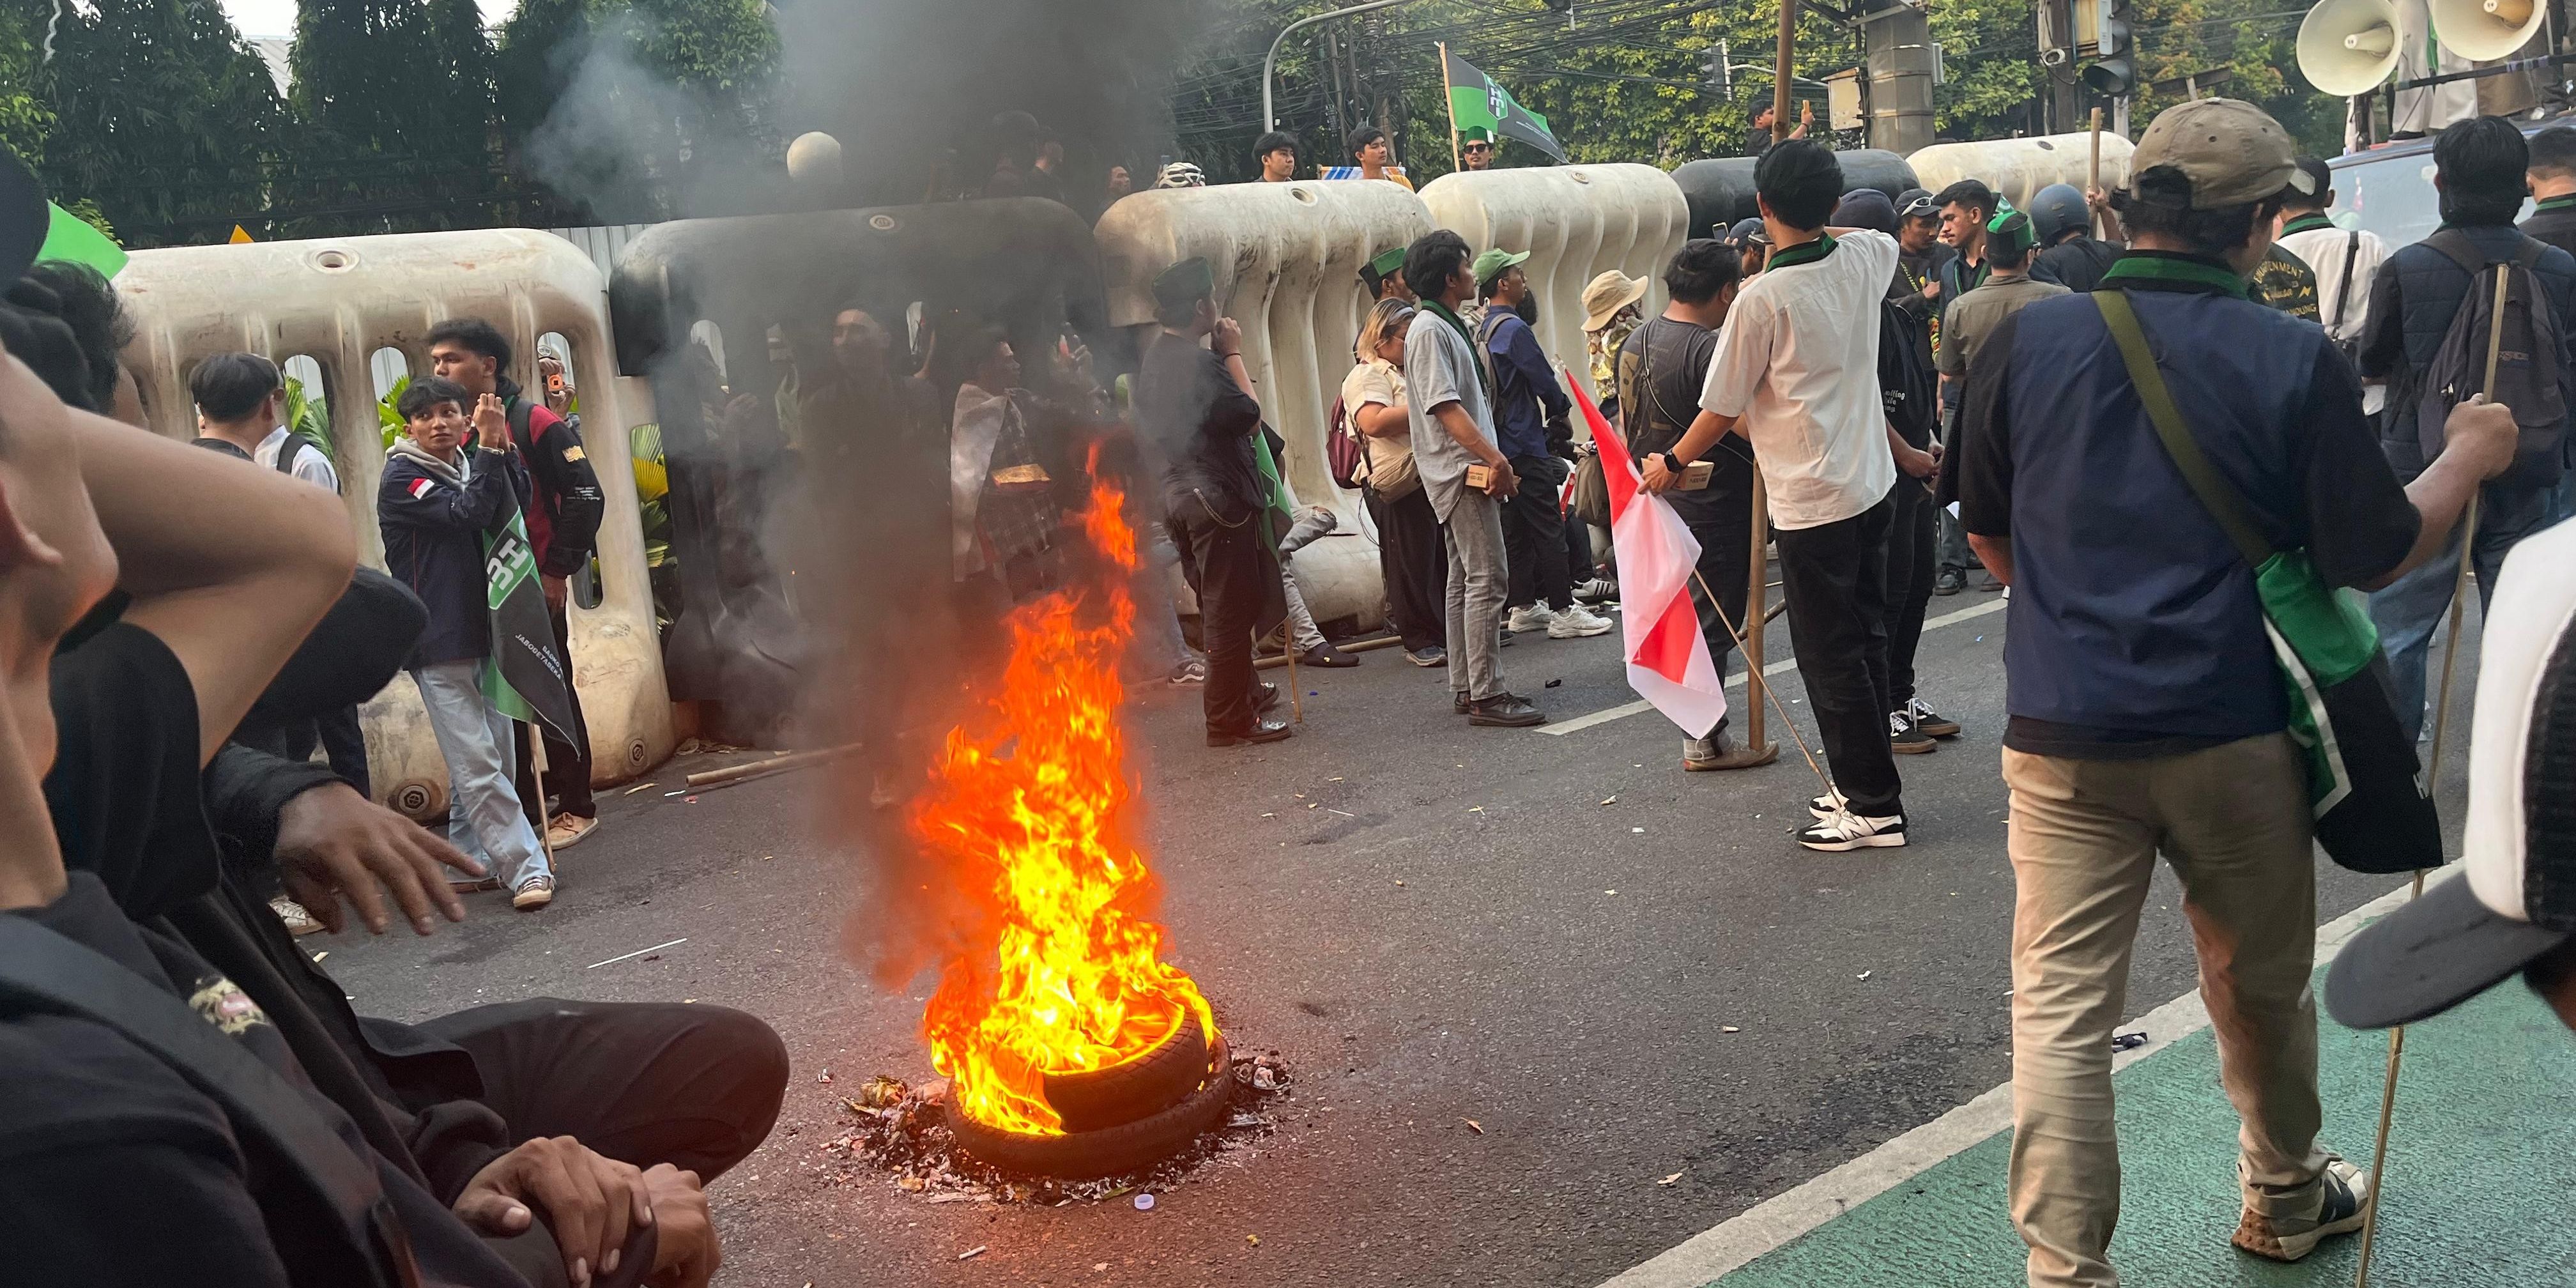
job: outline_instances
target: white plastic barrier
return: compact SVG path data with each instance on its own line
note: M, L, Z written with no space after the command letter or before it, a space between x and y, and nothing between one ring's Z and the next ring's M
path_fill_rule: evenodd
M570 341L588 455L600 476L607 503L598 541L602 603L570 609L571 653L600 786L634 777L671 754L674 734L647 578L637 499L628 470L628 428L651 414L616 372L607 330L604 277L587 255L557 236L532 230L504 229L180 248L137 252L115 283L138 327L124 358L138 380L152 429L173 438L193 437L195 417L185 381L197 362L214 353L244 349L277 358L308 354L323 368L341 489L366 562L383 566L375 502L385 455L368 361L382 347L396 348L416 375L427 372L426 329L453 316L481 316L500 328L514 349L513 377L531 388L538 337L552 331ZM442 815L446 807L446 771L412 682L400 676L363 709L372 773L379 798L417 817Z
M1300 502L1332 506L1345 533L1358 533L1358 494L1338 488L1328 477L1325 450L1328 412L1353 364L1353 344L1367 306L1357 275L1361 266L1389 247L1409 245L1433 226L1422 202L1398 184L1362 181L1316 181L1147 191L1123 198L1096 225L1112 324L1148 328L1154 321L1153 281L1167 266L1201 256L1213 265L1220 308L1243 327L1245 359L1269 422L1287 442L1287 480ZM1318 620L1353 615L1370 624L1383 617L1383 583L1373 542L1355 536L1329 537L1306 547L1294 560L1301 590Z
M2079 132L2048 136L1932 145L1907 156L1922 187L1936 194L1953 182L1971 178L1981 180L2017 207L2025 208L2037 190L2055 183L2067 183L2081 191L2088 185L2092 134ZM2116 190L2127 183L2133 144L2116 133L2105 132L2101 137L2101 181L2105 190Z
M1432 181L1420 193L1437 226L1457 231L1477 253L1492 248L1532 253L1524 268L1536 291L1540 318L1536 333L1546 350L1592 393L1581 294L1597 274L1613 269L1653 283L1643 304L1650 316L1665 304L1659 275L1686 238L1690 211L1682 190L1667 172L1645 164L1613 164L1530 168L1454 173Z

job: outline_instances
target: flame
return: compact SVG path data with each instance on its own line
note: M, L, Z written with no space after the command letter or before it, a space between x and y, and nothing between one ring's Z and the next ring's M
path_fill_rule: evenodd
M936 1069L951 1079L950 1102L985 1125L1032 1134L1061 1134L1060 1118L1044 1097L1042 1074L1103 1068L1146 1053L1193 1015L1212 1039L1217 1031L1209 1005L1188 975L1161 960L1166 933L1147 915L1160 891L1134 839L1136 785L1127 767L1118 710L1124 697L1118 667L1132 633L1135 609L1125 586L1137 555L1118 486L1098 479L1095 451L1093 498L1082 529L1108 572L1086 594L1062 590L1016 609L1007 622L1014 641L1010 662L975 731L955 727L910 818L914 833L984 915L951 950L922 1022Z

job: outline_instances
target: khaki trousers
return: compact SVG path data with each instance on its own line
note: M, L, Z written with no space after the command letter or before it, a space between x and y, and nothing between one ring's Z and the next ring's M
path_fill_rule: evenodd
M2316 931L2312 823L2298 751L2282 733L2170 757L2128 761L2070 760L2003 751L2004 776L2012 794L2008 844L2017 886L2012 968L2015 1129L2008 1171L2013 1222L2028 1246L2027 1281L2036 1288L2102 1288L2119 1282L2106 1257L2120 1206L2120 1174L2113 1110L2111 1038L2124 1009L2133 947L2156 856L2162 852L2180 880L2199 965L2200 988L2218 1041L2223 1088L2241 1117L2239 1177L2246 1205L2268 1215L2310 1215L2322 1198L2316 1019L2310 988ZM2209 1237L2223 1240L2233 1228L2219 1223Z

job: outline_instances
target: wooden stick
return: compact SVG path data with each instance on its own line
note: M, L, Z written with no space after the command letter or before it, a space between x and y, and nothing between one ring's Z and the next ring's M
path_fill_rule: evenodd
M1791 129L1789 114L1791 99L1792 66L1796 24L1796 0L1781 0L1775 63L1775 86L1773 99L1774 119L1773 133L1775 142L1784 141L1789 137Z
M727 784L824 763L859 750L863 744L853 742L833 747L793 753L780 753L767 759L730 767L686 775L685 784L690 789Z
M1297 677L1296 658L1297 651L1292 630L1282 623L1283 655L1286 659L1291 694L1292 716L1295 723L1302 724L1302 697Z
M1767 579L1767 508L1764 479L1758 467L1753 472L1751 499L1749 578L1745 633L1737 642L1747 659L1749 708L1746 739L1748 748L1758 751L1773 749L1765 734L1765 701L1769 687L1764 676L1764 631L1770 616L1765 610Z
M541 847L546 857L548 871L553 873L555 866L555 852L550 839L552 814L546 806L547 795L545 784L546 757L544 753L543 726L533 718L524 725L528 732L531 760L530 764L539 820L537 831Z
M1453 158L1453 173L1463 171L1459 134L1455 116L1453 89L1450 81L1448 61L1445 42L1439 42L1434 45L1438 52L1443 76L1444 104L1449 119Z
M2101 164L2102 110L2097 106L2091 109L2090 129L2089 185L2087 190L2088 218L2093 236L2099 236L2098 218L2090 210L2092 194L2101 190Z
M1399 646L1403 642L1398 635L1347 643L1338 643L1334 646L1345 654L1365 652ZM1288 665L1288 659L1283 649L1282 655L1260 658L1255 661L1256 670L1277 669Z

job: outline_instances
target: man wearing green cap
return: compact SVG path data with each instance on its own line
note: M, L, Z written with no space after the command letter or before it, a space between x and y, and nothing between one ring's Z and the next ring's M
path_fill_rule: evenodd
M1402 271L1407 248L1399 244L1382 251L1361 268L1359 277L1371 303L1387 299L1398 299L1410 304L1418 304L1418 298L1406 280Z
M1480 254L1472 265L1486 308L1476 334L1495 381L1494 426L1499 447L1510 460L1521 487L1501 505L1509 576L1507 630L1545 632L1552 638L1585 637L1607 633L1615 623L1589 612L1574 600L1559 490L1570 475L1570 464L1557 452L1571 452L1570 401L1532 328L1537 305L1523 266L1531 254L1496 249Z
M1279 741L1291 735L1289 725L1264 717L1277 691L1255 682L1251 640L1275 627L1285 616L1282 571L1264 517L1272 490L1261 474L1253 440L1262 430L1262 414L1241 350L1241 327L1216 311L1212 266L1201 257L1168 268L1153 284L1159 329L1144 353L1134 387L1135 423L1165 463L1164 509L1186 576L1199 600L1208 665L1203 697L1208 745L1221 746Z
M1478 172L1491 170L1496 153L1496 143L1489 129L1483 126L1467 126L1461 133L1461 154L1465 171Z
M2027 272L2036 237L2027 215L2006 207L1990 218L1982 233L1985 281L1955 298L1945 310L1939 332L1936 365L1951 395L1946 401L1956 404L1956 382L1962 380L1979 345L2001 322L2032 302L2069 293L2067 287L2033 280Z

